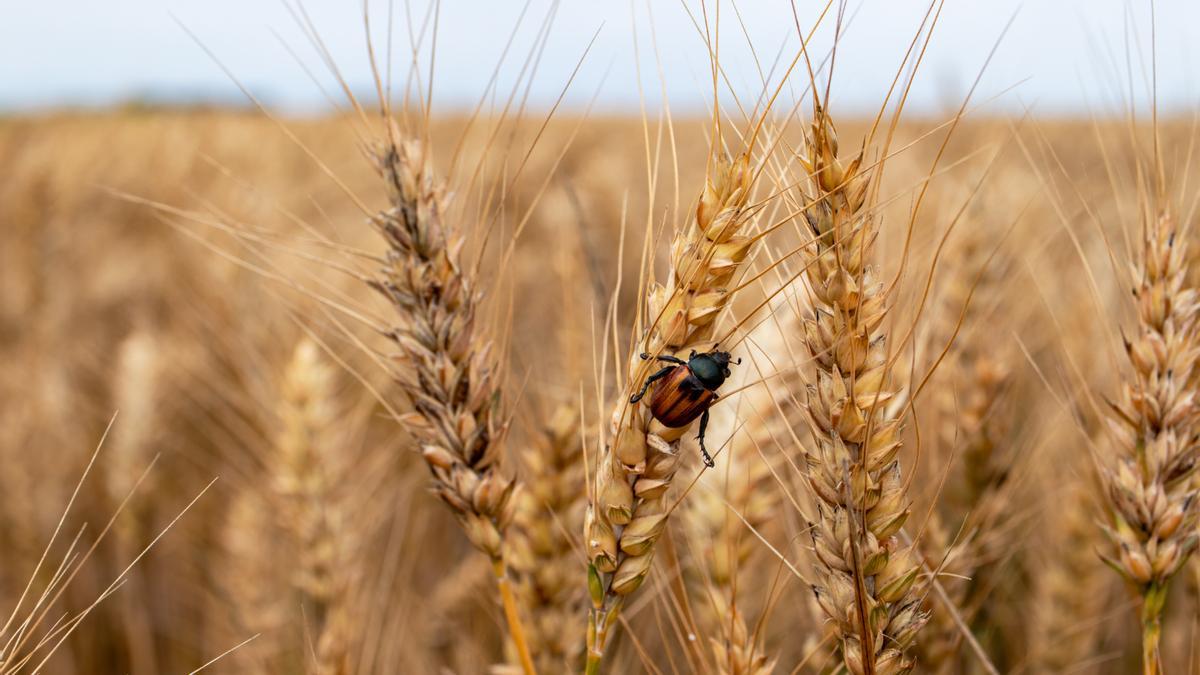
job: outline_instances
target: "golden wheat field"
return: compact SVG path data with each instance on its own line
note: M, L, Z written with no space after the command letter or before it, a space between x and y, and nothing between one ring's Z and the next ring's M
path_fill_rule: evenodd
M1060 116L976 114L968 100L940 115L901 110L922 40L920 32L890 91L878 91L879 116L838 111L838 75L798 49L763 79L760 97L703 113L539 113L508 105L427 114L420 96L390 105L344 90L342 112L298 117L259 108L131 106L0 116L0 673L708 673L728 675L959 673L1200 673L1200 367L1200 284L1194 118L1181 113Z

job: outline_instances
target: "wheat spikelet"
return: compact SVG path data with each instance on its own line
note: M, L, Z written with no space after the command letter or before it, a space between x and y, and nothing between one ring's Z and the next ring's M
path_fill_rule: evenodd
M1189 558L1198 543L1196 528L1200 505L1193 482L1199 449L1196 437L1200 406L1196 399L1196 359L1200 354L1197 337L1198 308L1196 291L1186 285L1186 247L1169 212L1163 211L1144 221L1141 254L1132 272L1137 315L1136 334L1124 343L1132 369L1118 402L1111 404L1113 455L1099 469L1112 512L1111 524L1103 528L1111 546L1103 556L1136 589L1143 603L1143 668L1146 673L1159 673L1158 645L1161 634L1161 617L1170 580Z
M714 161L692 223L675 235L671 248L671 270L665 284L653 284L646 291L645 315L650 323L632 350L627 382L612 416L610 441L601 456L595 473L596 482L585 517L584 534L589 560L589 591L593 605L587 632L589 673L598 670L611 626L616 622L623 600L644 583L651 566L656 543L666 527L670 507L667 494L680 461L679 442L688 428L667 428L653 418L647 406L627 403L650 373L650 362L639 358L639 353L688 356L690 350L705 351L711 348L716 320L730 299L729 286L754 241L744 233L752 217L747 207L753 174L748 154Z
M490 558L503 600L509 628L527 673L534 670L512 595L502 548L504 532L513 518L516 481L502 474L502 438L507 428L493 344L478 324L477 312L482 297L460 259L465 235L445 220L446 188L433 172L423 147L415 141L396 141L400 132L392 125L389 139L373 150L374 165L387 186L390 208L377 214L372 221L388 245L385 266L370 284L395 308L395 324L386 332L397 348L392 377L409 398L414 410L402 417L431 472L434 491L455 515L471 543Z
M815 363L815 382L808 387L807 397L814 447L806 456L809 482L817 498L817 521L811 527L815 559L815 596L837 633L845 668L854 675L869 673L888 675L912 671L915 662L908 648L927 617L916 589L921 565L897 536L909 513L899 461L902 406L891 405L903 398L890 382L886 335L880 328L887 312L885 291L868 262L877 233L876 218L865 211L871 176L862 169L861 154L849 162L839 159L836 132L828 115L818 105L801 163L811 177L813 196L804 214L815 240L807 249L807 274L813 297L812 315L805 323L805 341Z

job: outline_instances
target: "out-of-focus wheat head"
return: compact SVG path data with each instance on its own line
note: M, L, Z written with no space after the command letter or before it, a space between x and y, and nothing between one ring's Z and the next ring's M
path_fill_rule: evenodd
M1118 402L1111 404L1113 455L1101 464L1101 475L1112 511L1112 522L1104 528L1111 546L1104 554L1105 559L1136 588L1143 602L1144 669L1148 673L1158 672L1158 645L1161 632L1161 616L1170 580L1191 556L1199 536L1196 529L1200 506L1193 480L1200 448L1196 438L1200 404L1196 397L1196 360L1200 353L1197 331L1200 314L1196 291L1186 284L1186 245L1171 214L1166 209L1144 219L1141 253L1131 273L1138 321L1133 336L1125 339L1125 348L1132 368Z
M275 449L274 487L280 498L280 523L295 543L297 556L291 582L303 597L315 647L316 672L322 675L338 675L348 672L347 624L349 616L346 604L350 586L346 574L354 568L347 556L348 536L354 530L348 525L339 494L345 474L346 448L337 448L337 426L342 420L336 402L335 379L332 367L321 359L318 346L306 338L297 344L282 381L279 409L282 427Z
M862 153L847 162L839 158L836 131L828 114L818 106L806 142L802 164L811 179L811 191L804 214L814 239L806 250L807 275L813 298L812 316L804 323L804 339L813 358L815 380L808 388L808 407L814 447L805 454L809 482L817 498L817 521L810 527L815 555L813 590L825 614L835 626L845 667L854 675L871 672L883 675L910 672L915 664L908 648L926 619L919 590L920 563L897 536L910 513L898 459L904 402L890 382L888 345L881 327L887 312L887 294L869 261L878 231L877 219L867 202L872 176L862 165Z
M327 675L350 673L349 655L350 601L353 582L360 565L352 557L356 529L345 510L347 468L351 463L350 449L339 445L346 421L333 367L321 358L320 348L310 339L299 340L279 377L275 409L276 429L264 460L267 472L264 486L251 481L238 492L229 511L224 541L226 556L222 577L227 595L236 610L236 629L261 636L238 656L239 667L268 672L303 666L305 671ZM297 616L304 618L303 630L295 629Z
M999 252L989 254L989 229L984 221L972 218L965 224L968 228L950 248L947 264L948 272L940 282L941 299L936 309L930 347L934 357L949 349L937 370L949 379L931 389L938 423L938 470L951 461L953 471L926 526L922 544L935 559L950 551L939 567L950 599L977 632L986 632L988 626L980 626L977 611L986 607L979 596L996 590L985 574L989 565L1005 555L1011 541L1003 529L1019 510L1011 508L1007 483L1017 453L1005 445L1011 438L1007 431L1011 420L1001 400L1011 377L1012 350L979 323L1004 307L1003 281L1006 258ZM962 642L961 630L945 607L938 605L932 611L932 625L923 631L918 650L923 666L932 670L953 667Z
M1095 656L1100 641L1094 618L1103 611L1107 600L1104 581L1099 575L1108 574L1095 561L1095 544L1099 535L1085 507L1094 505L1094 496L1085 480L1071 485L1062 503L1078 506L1056 510L1056 519L1050 523L1046 559L1039 560L1033 580L1032 605L1029 609L1027 628L1027 641L1030 647L1030 662L1035 671L1055 673L1078 671L1082 663Z
M709 639L717 673L724 675L764 675L773 671L775 662L759 643L759 636L751 633L744 610L739 607L739 579L746 580L745 571L759 572L751 566L751 557L761 546L750 528L757 532L776 517L780 496L769 469L758 456L750 440L735 441L726 461L735 463L719 472L706 473L699 490L690 495L683 515L690 546L698 553L694 573L688 580L695 597L692 604L699 634ZM743 595L762 592L761 584L749 584Z
M646 290L643 332L631 349L628 377L613 412L609 441L600 458L595 474L596 482L586 514L584 534L589 560L589 590L593 606L588 625L588 668L597 668L611 627L616 620L624 598L639 588L649 574L656 544L666 527L670 509L668 492L680 461L680 440L689 427L669 428L654 420L648 406L628 403L654 368L654 360L642 360L638 354L688 356L691 350L708 351L713 345L715 322L731 298L730 285L755 240L746 233L753 211L748 207L753 175L749 154L713 159L692 223L678 232L672 242L670 271L665 284L652 283Z
M518 494L512 534L509 538L508 560L515 579L517 597L527 621L529 645L539 672L545 673L577 671L582 656L585 600L578 583L583 568L574 536L582 525L585 496L584 468L578 413L572 406L562 405L546 420L545 425L522 454L525 473L523 488Z

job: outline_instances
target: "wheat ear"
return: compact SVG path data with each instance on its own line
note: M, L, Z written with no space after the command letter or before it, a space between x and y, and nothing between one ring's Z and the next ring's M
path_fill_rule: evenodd
M446 186L435 176L423 147L415 141L389 141L378 146L373 154L376 169L386 183L390 207L371 219L388 244L384 268L371 283L395 308L395 324L386 332L397 348L392 377L409 398L414 409L402 417L431 472L434 491L455 515L471 543L491 559L512 639L526 673L535 672L503 556L503 535L513 516L516 481L503 475L502 439L507 427L493 343L481 326L477 315L482 296L460 258L465 235L446 220ZM400 133L393 128L390 138L397 139Z
M982 223L973 222L964 239L952 252L937 319L940 325L929 343L936 355L952 341L950 351L939 367L953 377L953 385L934 388L933 399L941 423L939 430L946 463L953 460L948 454L952 448L958 471L949 481L926 527L925 547L936 560L942 551L953 549L940 566L943 574L964 580L945 589L955 608L964 612L973 629L986 628L987 617L972 616L978 608L985 611L993 605L980 605L981 595L992 590L986 578L989 566L1010 544L999 530L1011 515L1009 507L1010 490L1006 490L1013 452L1006 444L1008 418L1002 397L1010 378L1006 350L988 333L976 330L982 310L993 309L1001 297L1003 272L993 265L984 241ZM924 668L937 672L953 664L963 638L957 623L946 608L937 607L917 649ZM959 531L962 535L956 545L952 540Z
M119 504L133 491L137 477L151 461L155 445L161 440L160 417L161 395L165 387L165 360L161 336L147 329L138 329L120 343L113 381L114 402L121 418L113 431L109 456L105 468L105 486L112 503ZM153 618L141 603L145 602L144 578L129 579L129 589L120 596L129 630L125 631L129 644L132 670L151 672L159 669L154 651L148 639ZM123 558L132 558L143 544L145 523L152 521L151 500L143 499L131 504L124 509L114 524L115 545Z
M1029 614L1027 639L1034 671L1052 673L1079 671L1081 663L1095 656L1100 639L1095 618L1102 614L1107 600L1102 567L1095 564L1096 527L1086 508L1094 505L1095 497L1086 480L1080 480L1069 487L1061 499L1073 507L1054 510L1054 518L1048 525L1048 557L1034 567L1033 590L1034 603Z
M1124 385L1120 401L1111 404L1114 455L1100 469L1113 517L1104 530L1111 545L1103 557L1135 587L1142 602L1143 671L1148 675L1160 672L1158 648L1169 582L1196 548L1198 536L1196 529L1200 506L1193 480L1200 448L1197 442L1199 406L1196 397L1196 360L1199 355L1197 332L1198 305L1196 291L1186 285L1186 247L1169 212L1164 211L1144 222L1141 255L1133 270L1137 320L1135 337L1124 342L1132 370Z
M667 428L655 420L646 405L632 405L629 401L652 371L653 362L640 358L639 354L688 356L690 350L705 351L711 348L716 320L731 298L730 284L754 241L745 234L752 210L747 207L753 172L747 153L734 158L714 159L692 223L675 235L671 249L671 269L665 285L654 283L647 288L644 315L650 323L631 350L628 380L612 415L610 440L600 457L584 525L584 535L590 564L588 582L592 603L587 632L587 673L597 673L612 626L617 620L624 599L639 588L648 575L658 540L666 527L670 509L667 494L680 461L679 442L688 428Z
M528 622L529 646L539 672L550 673L577 670L582 651L578 638L582 635L584 602L577 583L580 567L579 556L573 536L582 525L585 496L584 468L578 414L572 406L562 405L551 415L538 435L523 454L526 477L523 490L519 493L508 558L516 580L518 600Z
M810 178L812 194L804 214L815 241L806 248L808 280L812 290L812 314L805 323L804 338L813 359L815 380L806 391L814 447L805 456L809 482L817 498L817 521L811 527L816 576L813 591L826 616L833 623L847 670L853 674L892 675L911 671L915 664L908 647L927 618L915 587L921 568L911 549L897 537L909 513L898 455L903 421L901 397L891 383L885 332L881 328L887 311L886 292L869 262L879 227L866 202L872 178L862 167L862 154L849 161L840 160L835 129L829 115L818 105L801 161Z
M769 468L758 456L754 441L772 445L776 438L765 433L762 439L743 440L734 445L727 461L737 462L728 468L728 481L712 480L691 495L683 515L689 539L698 554L694 566L699 574L688 580L697 597L693 604L698 632L708 636L718 673L722 675L764 675L773 672L775 664L758 644L738 606L737 579L752 563L752 554L762 548L748 528L758 531L769 523L777 513L780 495ZM711 471L705 478L718 478Z
M338 490L343 469L340 465L346 449L337 447L336 430L339 420L333 367L322 360L316 344L306 338L298 343L283 378L279 408L282 428L274 449L274 488L280 503L279 524L295 545L297 554L290 584L300 593L307 615L311 617L313 642L316 649L316 672L320 675L341 675L349 671L346 594L350 591L345 575L350 566L346 557L348 526Z

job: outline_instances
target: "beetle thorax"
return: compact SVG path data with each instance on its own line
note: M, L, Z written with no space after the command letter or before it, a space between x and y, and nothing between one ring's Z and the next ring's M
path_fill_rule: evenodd
M725 352L713 351L691 357L688 362L688 367L692 374L710 391L714 391L722 385L728 375L729 354Z

